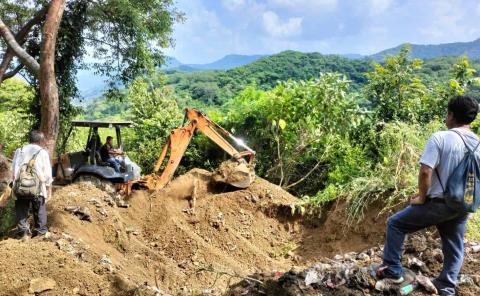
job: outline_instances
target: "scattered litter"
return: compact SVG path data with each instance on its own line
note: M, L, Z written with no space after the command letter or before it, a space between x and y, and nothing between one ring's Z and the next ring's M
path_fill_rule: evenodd
M460 274L458 280L457 284L460 286L461 285L467 286L471 286L475 285L475 283L472 277L468 275L464 274Z
M436 288L433 284L429 278L421 274L418 274L415 279L418 283L420 285L428 292L433 294L437 294L438 292Z
M323 275L321 275L316 269L312 269L308 271L305 277L305 285L309 286L309 285L318 283L323 279Z
M101 259L100 260L100 264L104 265L108 265L112 264L112 262L110 258L106 255L103 255Z
M428 269L425 263L419 259L415 257L407 257L407 266L410 268L422 271L423 272L427 272L428 270Z
M470 249L471 254L472 253L476 253L480 252L480 245L474 245L476 246L472 246Z
M427 232L413 235L408 238L405 245L408 246L408 253L404 257L405 281L401 284L394 284L391 279L377 280L371 270L381 262L383 254L381 247L371 248L363 252L355 253L338 254L332 259L325 259L313 266L302 271L295 272L291 271L278 277L274 273L270 276L257 274L254 278L264 283L268 283L269 288L283 295L371 295L408 295L420 288L434 295L437 291L428 276L436 276L440 265L439 259L443 259L440 248L438 250L439 241L433 237L432 233ZM226 295L260 295L265 294L263 285L244 281L233 289L234 293ZM480 277L463 274L459 277L459 286L470 287L479 283ZM269 296L274 294L265 293ZM467 293L462 295L471 295Z

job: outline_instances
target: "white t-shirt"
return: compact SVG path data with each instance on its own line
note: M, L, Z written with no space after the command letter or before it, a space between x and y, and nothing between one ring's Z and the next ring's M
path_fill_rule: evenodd
M420 160L420 163L428 166L433 169L437 168L441 181L440 185L437 175L434 170L432 177L432 182L427 194L432 198L439 197L444 193L441 185L445 186L449 177L453 171L458 165L464 157L467 150L463 141L457 133L451 130L454 130L462 134L463 138L470 149L474 149L479 142L479 138L471 131L461 128L455 128L448 131L442 131L434 133L429 139ZM476 149L476 154L480 156L480 149Z
M16 150L14 156L12 165L13 169L14 176L14 180L16 180L19 174L20 168L23 164L28 163L37 152L42 149L36 157L35 166L38 176L41 182L42 182L41 187L43 197L47 198L47 193L46 186L51 186L53 181L52 174L52 169L48 152L40 146L33 144L29 144L25 146Z

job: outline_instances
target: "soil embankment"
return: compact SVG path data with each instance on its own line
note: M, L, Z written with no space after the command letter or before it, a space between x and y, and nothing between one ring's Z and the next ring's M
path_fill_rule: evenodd
M305 221L300 217L291 215L290 206L298 202L296 198L277 186L259 178L247 189L239 190L211 183L211 172L195 169L175 180L165 189L155 192L138 191L128 200L129 208L117 202L115 198L88 183L75 184L59 189L48 204L51 238L24 242L8 239L0 242L0 265L2 270L0 280L0 295L31 295L31 280L46 277L55 280L55 287L40 295L131 295L141 287L153 293L159 291L172 294L183 293L189 294L200 293L220 294L246 276L257 273L300 269L319 261L323 257L351 251L359 251L377 243L383 239L385 217L378 215L378 209L372 208L363 224L354 229L348 225L345 215L345 204L341 202L334 205L322 218Z

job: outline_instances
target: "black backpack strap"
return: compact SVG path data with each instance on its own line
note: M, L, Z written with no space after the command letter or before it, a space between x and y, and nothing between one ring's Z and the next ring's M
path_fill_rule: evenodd
M43 149L42 147L41 149L40 149L33 155L32 160L35 160L36 158Z
M435 172L438 180L442 189L443 192L445 192L445 189L441 180L440 176L438 172L438 170L439 169L435 168Z
M476 146L475 146L473 150L468 147L468 145L467 145L465 140L461 133L456 130L451 129L451 131L455 132L458 136L459 135L466 148L469 151L467 152L473 153L477 150L480 145L480 140L478 140L478 142Z
M461 133L453 129L451 129L451 131L456 133L458 136L459 134L459 136L464 144L464 145L468 151L468 152L472 153L472 151L468 146L464 138ZM478 148L478 145L477 146Z
M25 163L28 167L32 167L31 166L35 165L37 156L38 156L43 149L44 148L42 148L38 150L32 157L29 161Z

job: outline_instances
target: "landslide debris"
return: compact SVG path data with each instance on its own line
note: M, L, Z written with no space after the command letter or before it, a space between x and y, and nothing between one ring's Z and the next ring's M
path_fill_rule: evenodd
M45 239L34 239L25 243L10 239L0 242L0 263L2 270L0 291L7 291L7 295L27 295L31 279L48 277L56 281L40 295L161 295L194 294L221 295L232 286L250 275L274 271L301 270L316 263L323 257L365 249L382 241L386 215L379 215L381 205L372 205L366 213L364 223L352 228L345 214L345 201L338 201L320 216L308 218L292 214L292 208L299 200L279 187L257 177L248 189L240 189L212 181L212 173L197 168L171 182L166 188L155 192L137 191L126 201L99 189L90 182L77 183L58 189L47 205L51 236ZM8 274L15 269L13 282Z
M0 242L0 262L3 279L0 283L0 291L20 291L18 295L28 292L30 279L46 277L55 280L56 286L44 291L41 295L148 295L209 292L214 295L221 294L231 283L241 280L224 274L241 275L273 269L283 270L297 264L292 253L288 255L302 235L300 223L291 217L289 208L299 200L273 184L259 178L247 189L239 190L232 187L211 182L211 172L195 169L173 181L167 188L155 192L137 191L127 200L129 207L120 206L116 197L99 189L89 182L77 183L58 189L47 205L49 222L50 237L46 239L33 239L26 243L10 239ZM15 281L10 281L9 270L15 270ZM28 272L21 272L26 268Z
M294 269L286 272L257 273L230 288L227 294L231 296L244 295L309 295L395 295L398 287L386 284L382 281L378 281L371 275L374 264L380 264L382 260L382 245L359 252L352 252L337 255L333 258L326 258L319 260L316 264L305 269L298 270ZM427 231L409 236L405 245L405 254L403 258L403 265L415 273L418 287L411 295L430 295L434 288L429 279L438 275L442 268L443 258L440 239L434 233ZM480 257L480 244L476 242L467 242L465 261L459 279L458 295L480 295L480 268L478 264Z

